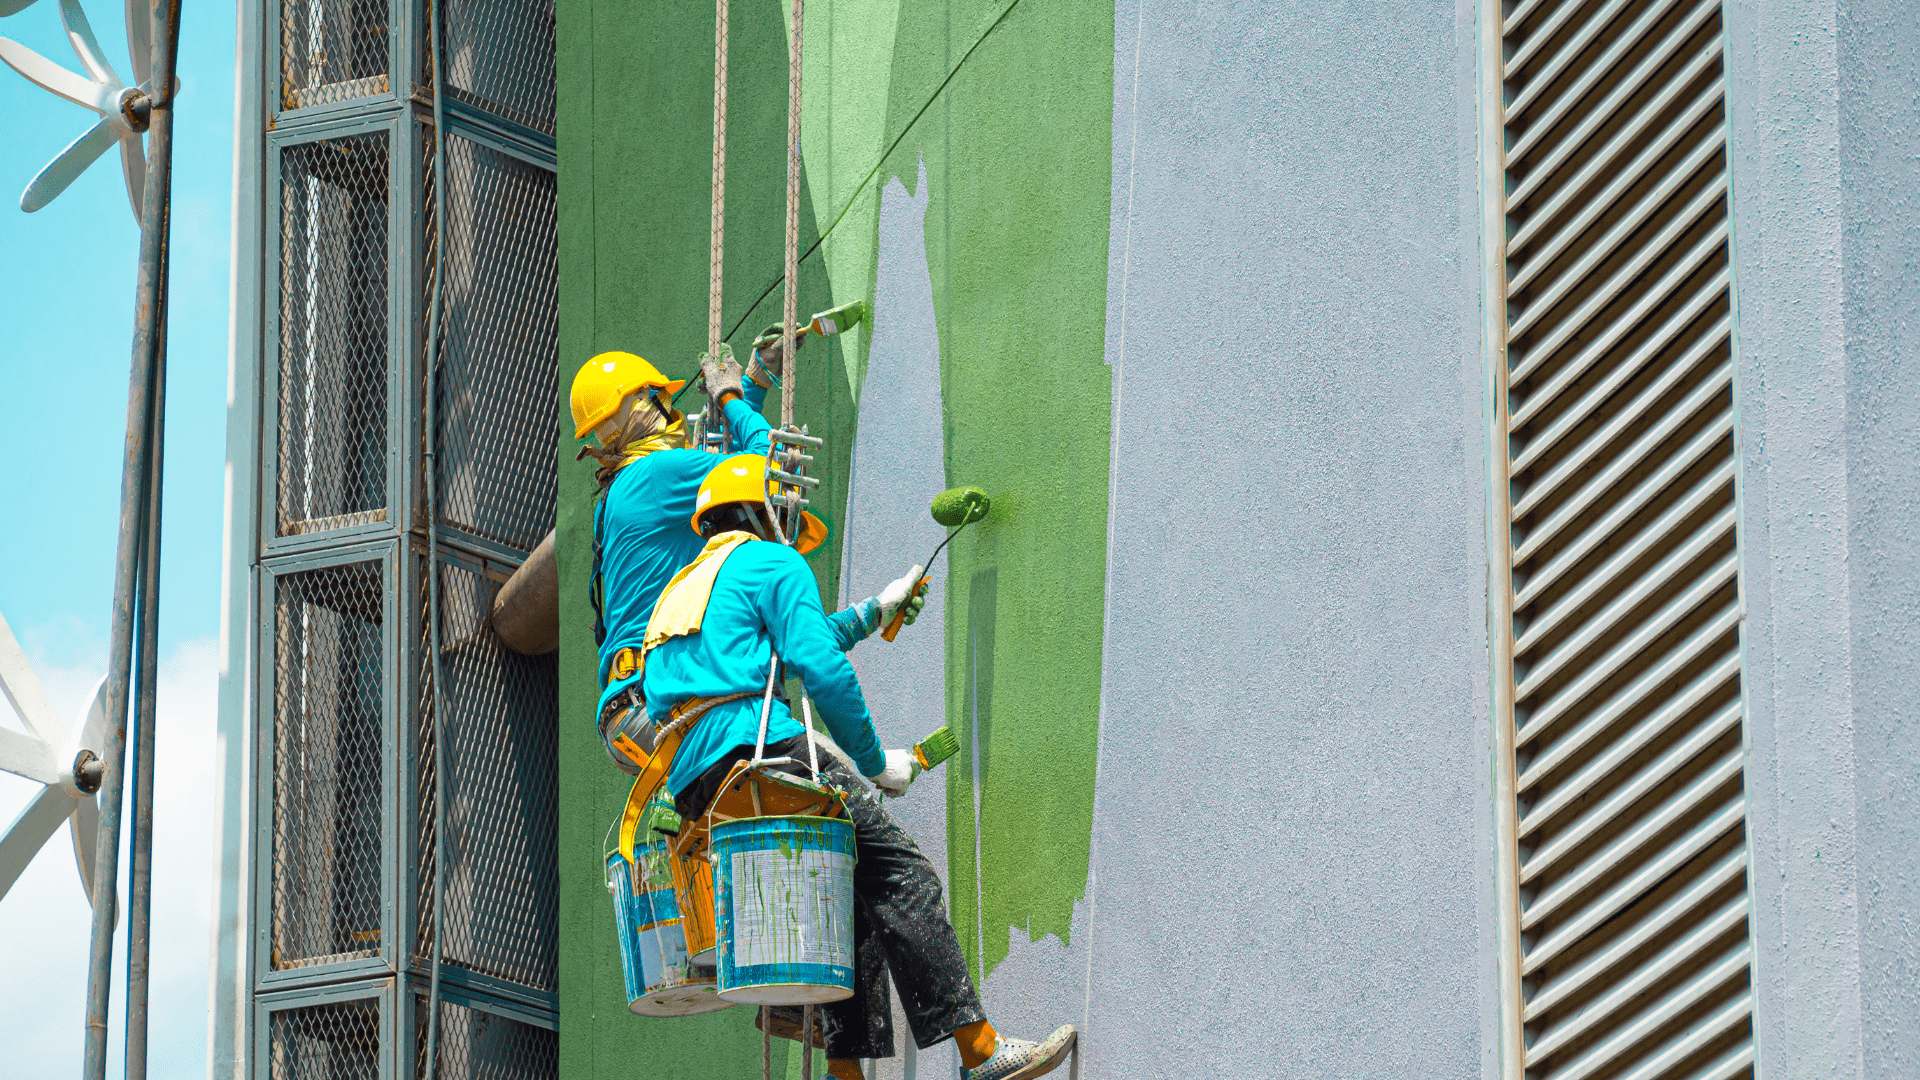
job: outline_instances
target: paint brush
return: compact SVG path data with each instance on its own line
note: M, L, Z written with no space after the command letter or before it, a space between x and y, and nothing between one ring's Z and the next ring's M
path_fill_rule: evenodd
M948 726L944 725L912 748L913 755L923 771L930 770L958 753L959 747L957 738Z
M940 551L968 524L984 518L990 510L990 499L984 491L976 487L964 486L946 490L935 496L929 511L936 522L951 529L922 566L929 572ZM930 576L923 576L906 600L902 602L882 634L884 641L892 642L903 625L907 606L915 596L921 595L930 583Z

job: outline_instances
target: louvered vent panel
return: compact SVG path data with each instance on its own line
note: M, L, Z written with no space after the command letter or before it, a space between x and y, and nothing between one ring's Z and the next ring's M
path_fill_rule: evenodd
M1508 328L1506 382L1512 554L1512 681L1525 1073L1536 1080L1723 1078L1750 1075L1753 1064L1735 514L1723 28L1719 0L1525 0L1504 6Z

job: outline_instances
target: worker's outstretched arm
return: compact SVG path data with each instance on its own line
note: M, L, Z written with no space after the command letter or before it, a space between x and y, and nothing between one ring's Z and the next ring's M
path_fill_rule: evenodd
M766 454L770 447L770 426L759 411L742 398L729 398L723 410L723 415L729 431L733 452Z
M848 652L857 644L879 630L882 625L878 600L871 597L855 603L827 617L829 627L841 652Z
M797 675L826 723L831 735L866 776L877 776L885 769L885 758L855 674L819 602L817 586L802 557L789 548L778 548L779 566L757 598L761 618L770 631L773 644L790 671Z
M743 380L742 391L746 403L758 414L764 414L765 401L771 389L750 380Z
M904 576L891 583L876 596L862 600L828 617L828 622L843 652L850 651L852 647L879 630L890 621L901 604L906 604L908 609L904 621L909 624L915 621L925 602L924 596L918 589L922 568L917 564Z

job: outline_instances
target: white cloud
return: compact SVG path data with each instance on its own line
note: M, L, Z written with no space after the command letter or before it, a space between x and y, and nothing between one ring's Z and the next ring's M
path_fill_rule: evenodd
M213 763L219 657L214 639L183 642L162 659L157 698L154 867L148 1076L153 1080L200 1080L206 1075L211 869L219 833ZM81 887L67 830L61 829L0 902L0 1046L0 1078L77 1075L81 1068L91 910ZM71 724L76 723L105 667L104 648L77 649L63 626L50 634L23 633L46 693ZM123 1063L125 911L117 934L108 1076L119 1076ZM9 822L39 789L28 782L0 773L0 823ZM35 645L50 636L66 639L57 659ZM0 723L19 724L0 697Z

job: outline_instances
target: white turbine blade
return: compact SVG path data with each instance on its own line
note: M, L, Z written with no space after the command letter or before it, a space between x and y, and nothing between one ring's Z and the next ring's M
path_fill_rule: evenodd
M0 687L30 731L43 743L58 745L64 742L64 724L36 678L4 616L0 616Z
M151 7L143 0L125 0L128 45L135 85L146 86L151 82L150 70L151 54ZM9 0L0 0L3 4Z
M76 861L84 890L91 904L93 894L93 866L99 828L99 811L96 796L87 796L75 802L73 812L69 819L70 833L73 843Z
M115 94L125 87L105 57L86 17L77 0L60 0L60 15L69 40L78 58L96 81L108 85Z
M106 679L104 675L97 683L95 691L90 700L91 704L78 734L77 748L92 750L96 756L103 756L107 736L106 699Z
M131 207L137 223L142 219L145 181L146 174L142 136L136 134L120 136L121 155L124 175Z
M0 897L4 895L49 838L72 814L75 800L58 787L47 787L25 808L0 839Z
M10 16L19 12L30 6L36 0L0 0L0 17Z
M0 59L30 81L59 96L103 115L119 111L115 98L118 88L110 90L104 85L75 74L46 59L25 46L6 38L0 38Z
M21 198L21 210L32 213L45 206L61 193L88 167L115 142L118 136L109 119L103 118L54 158L30 183Z
M30 735L0 726L0 772L6 772L45 784L59 784L59 757L53 746Z

